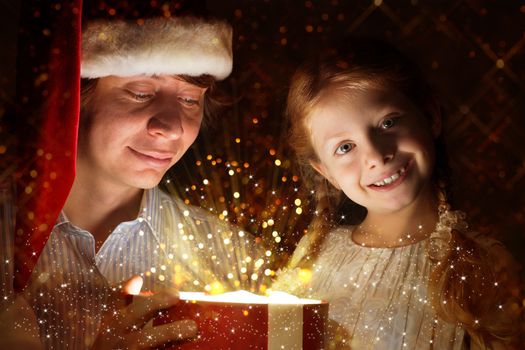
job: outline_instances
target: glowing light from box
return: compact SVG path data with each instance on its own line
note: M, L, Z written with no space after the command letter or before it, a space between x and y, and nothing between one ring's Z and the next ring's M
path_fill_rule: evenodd
M238 291L212 295L200 292L179 292L179 296L181 300L194 301L219 302L233 303L254 304L317 304L321 302L320 300L304 299L284 292L276 291L270 292L268 296L263 296L255 294L242 290Z

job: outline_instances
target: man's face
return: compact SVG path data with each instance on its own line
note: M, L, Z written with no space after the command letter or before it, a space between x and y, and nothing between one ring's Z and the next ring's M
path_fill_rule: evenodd
M79 136L78 165L80 170L90 172L84 176L93 176L102 181L134 188L151 188L157 185L167 170L179 160L197 137L203 116L204 89L170 76L147 77L143 76L125 77L110 76L99 79L92 97L87 104Z

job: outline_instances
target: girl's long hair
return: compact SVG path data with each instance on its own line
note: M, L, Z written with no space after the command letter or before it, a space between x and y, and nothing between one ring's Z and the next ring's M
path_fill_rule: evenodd
M342 224L356 224L365 218L366 210L351 201L311 167L311 163L320 161L313 148L307 122L308 117L320 101L334 91L348 92L373 88L398 89L427 117L441 111L429 87L416 68L405 56L388 44L375 40L348 40L340 48L321 53L301 65L292 78L288 96L286 113L289 131L288 139L294 151L306 185L312 187L316 202L315 215L308 232L310 244L309 250L296 265L302 267L310 267L319 251L327 234L336 226ZM471 239L458 232L454 232L449 247L462 249L449 249L449 253L442 261L435 263L428 285L429 293L438 316L448 322L461 324L478 343L488 344L495 339L506 340L513 336L515 313L502 311L499 307L507 297L500 294L505 291L503 286L497 287L496 274L485 250ZM442 135L435 140L436 162L433 177L433 182L439 195L451 201L448 159ZM355 209L348 214L348 205Z

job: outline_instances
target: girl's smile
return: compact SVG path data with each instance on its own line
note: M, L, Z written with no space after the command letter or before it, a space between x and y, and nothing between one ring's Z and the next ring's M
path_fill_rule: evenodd
M373 190L382 191L388 191L402 183L406 178L411 165L412 165L412 161L410 161L402 167L391 175L389 175L380 180L367 186Z

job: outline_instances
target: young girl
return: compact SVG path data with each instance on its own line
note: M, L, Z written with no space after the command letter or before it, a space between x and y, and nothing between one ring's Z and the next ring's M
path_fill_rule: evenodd
M346 43L343 49L314 59L304 64L293 77L288 98L287 114L290 126L290 142L313 187L317 204L315 218L308 233L300 242L287 269L281 273L273 288L309 297L327 300L330 304L327 348L380 349L436 349L495 348L509 344L518 312L517 304L510 302L509 291L504 285L508 256L500 244L469 231L462 212L452 211L447 201L448 180L446 159L442 143L440 110L412 64L392 47L379 41ZM361 218L352 208L361 208Z

